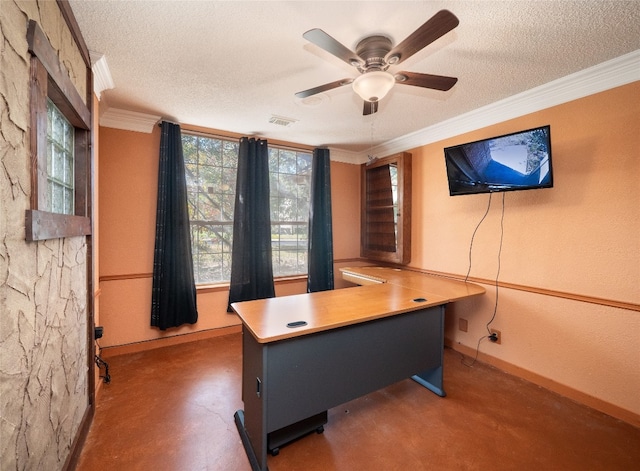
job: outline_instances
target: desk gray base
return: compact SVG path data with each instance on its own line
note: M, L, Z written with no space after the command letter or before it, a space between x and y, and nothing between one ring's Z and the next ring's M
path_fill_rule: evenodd
M242 397L246 409L236 412L235 421L253 470L267 471L267 452L274 448L273 437L277 437L277 447L297 437L296 428L301 436L314 430L317 421L307 419L322 416L328 409L410 377L437 394L444 396L442 380L444 306L436 306L366 322L269 343L259 343L243 325L243 374Z

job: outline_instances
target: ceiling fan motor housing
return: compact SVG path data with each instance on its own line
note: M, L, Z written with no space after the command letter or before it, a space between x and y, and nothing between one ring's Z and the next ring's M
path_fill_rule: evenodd
M362 73L374 70L385 70L390 66L385 59L386 56L392 48L392 43L390 39L384 36L374 35L365 38L358 43L356 47L356 54L365 61L365 65L357 67Z

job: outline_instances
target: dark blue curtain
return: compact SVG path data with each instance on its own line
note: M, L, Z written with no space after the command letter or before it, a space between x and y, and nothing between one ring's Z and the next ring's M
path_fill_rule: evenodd
M162 121L161 126L160 159L159 168L155 243L152 294L151 325L164 330L168 328L197 322L196 289L194 279L184 162L180 126L175 124Z
M333 249L332 234L331 187L330 170L330 154L329 149L316 148L313 153L309 221L308 248L308 268L307 291L312 292L334 289Z
M236 192L234 215L231 271L228 311L232 312L230 304L241 301L269 298L275 296L272 261L269 180L268 148L266 140L242 137L239 146Z

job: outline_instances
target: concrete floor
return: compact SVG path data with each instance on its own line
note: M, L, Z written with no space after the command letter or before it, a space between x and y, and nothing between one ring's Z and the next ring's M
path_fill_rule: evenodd
M459 352L445 349L445 398L441 398L408 379L330 410L324 434L312 434L282 448L278 456L267 458L270 471L357 470L377 471L454 470L640 470L640 429L598 412L481 363L466 367ZM111 384L102 384L93 422L76 469L82 471L114 470L167 471L207 470L248 471L250 466L234 423L233 413L243 407L241 399L241 334L231 335L109 358Z

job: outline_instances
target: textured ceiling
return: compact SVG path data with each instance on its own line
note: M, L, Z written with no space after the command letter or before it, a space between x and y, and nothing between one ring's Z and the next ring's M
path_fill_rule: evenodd
M373 146L406 135L625 54L640 49L640 1L518 1L257 1L165 1L69 0L89 49L105 57L116 88L103 91L101 109L114 108L157 115L176 122L316 146L325 145L348 152L362 152ZM357 70L302 38L303 32L319 27L352 50L365 35L382 34L399 43L440 9L449 9L461 20L459 26L399 65L395 69L459 77L458 83L449 91L443 92L396 84L372 116L362 116L362 102L348 85L302 101L293 93L340 79L357 77ZM268 122L273 115L296 120L286 128Z

